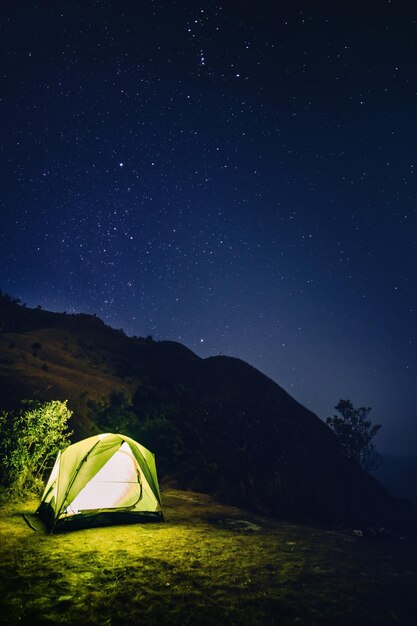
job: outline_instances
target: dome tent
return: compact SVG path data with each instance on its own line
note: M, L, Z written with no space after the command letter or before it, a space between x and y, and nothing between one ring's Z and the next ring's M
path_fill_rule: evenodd
M125 435L105 433L93 436L78 442L59 452L44 491L37 512L50 528L51 532L60 528L76 528L106 524L153 520L163 520L163 515L156 469L154 455L142 445Z

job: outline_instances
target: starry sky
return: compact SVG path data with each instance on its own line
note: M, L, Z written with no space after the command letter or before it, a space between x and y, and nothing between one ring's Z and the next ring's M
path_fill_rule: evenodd
M239 356L261 370L322 418L331 414L339 398L348 398L357 406L372 406L371 418L383 425L375 443L383 453L415 454L417 446L417 413L415 395L417 376L417 204L416 200L417 138L417 9L398 2L324 2L138 0L118 2L107 0L41 2L1 2L1 171L0 288L28 304L58 311L94 313L128 334L180 341L203 357L220 354Z

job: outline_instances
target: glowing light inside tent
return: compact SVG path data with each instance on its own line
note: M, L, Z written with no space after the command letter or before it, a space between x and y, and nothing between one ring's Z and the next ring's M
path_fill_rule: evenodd
M141 486L139 482L139 468L128 444L125 442L81 491L67 508L66 514L76 514L83 510L106 509L135 506L141 496Z

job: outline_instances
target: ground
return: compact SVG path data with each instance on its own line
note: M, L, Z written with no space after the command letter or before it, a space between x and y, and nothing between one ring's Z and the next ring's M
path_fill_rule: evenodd
M218 504L208 496L171 489L162 492L166 522L106 527L48 535L36 522L34 531L22 515L30 521L37 504L33 498L22 503L10 502L0 505L0 623L10 626L17 624L71 624L121 626L126 624L169 625L273 625L340 626L413 625L417 623L417 554L415 544L400 538L368 539L353 533L353 529L336 530L293 525L254 515L239 509Z

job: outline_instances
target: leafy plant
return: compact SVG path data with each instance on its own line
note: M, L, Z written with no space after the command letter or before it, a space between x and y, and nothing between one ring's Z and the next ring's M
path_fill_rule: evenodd
M14 412L0 412L0 484L4 487L10 488L16 491L28 491L40 487L42 476L47 466L52 463L54 458L59 450L65 448L70 442L69 438L71 434L68 430L67 423L72 414L67 405L67 401L51 401L43 404L33 401L22 402L22 408Z
M89 407L91 419L96 422L100 429L106 432L114 432L134 436L137 422L137 417L128 399L123 391L115 389L111 392L107 403L106 401L97 402L93 400L88 400L87 405Z
M178 470L178 465L183 459L185 452L184 444L181 432L175 425L175 424L163 415L159 415L155 417L139 420L136 432L137 439L156 454L158 463L158 468L161 475Z

